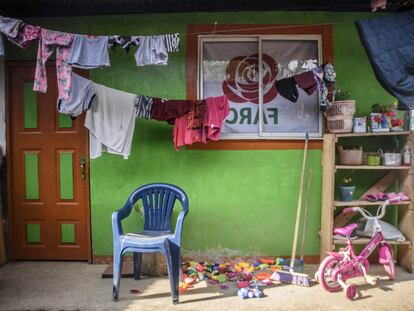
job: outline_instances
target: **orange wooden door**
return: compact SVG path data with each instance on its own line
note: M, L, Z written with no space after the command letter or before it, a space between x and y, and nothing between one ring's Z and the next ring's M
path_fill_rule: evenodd
M33 92L34 64L7 64L8 136L8 178L10 198L9 203L10 243L11 259L75 260L90 260L90 223L89 194L88 153L88 130L83 126L84 120L82 116L73 121L68 116L59 114L56 107L57 86L55 66L47 66L48 88L47 94ZM85 165L80 165L85 160Z

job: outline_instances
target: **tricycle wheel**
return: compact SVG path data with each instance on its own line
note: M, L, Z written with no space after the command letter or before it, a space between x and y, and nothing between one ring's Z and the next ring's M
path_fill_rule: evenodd
M334 292L339 291L342 289L341 285L338 283L336 279L332 278L332 271L338 267L340 263L339 259L333 256L327 256L322 262L319 267L316 279L317 279L324 289L330 292Z
M353 300L356 298L357 294L357 287L354 285L352 284L348 286L346 290L346 295L348 299Z

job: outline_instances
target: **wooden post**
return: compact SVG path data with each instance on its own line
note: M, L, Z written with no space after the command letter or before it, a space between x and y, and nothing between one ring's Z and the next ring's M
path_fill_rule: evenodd
M399 191L407 195L410 199L411 203L407 206L399 206L398 219L398 224L399 230L403 233L407 240L411 241L411 244L407 245L399 245L397 249L398 249L398 258L397 260L400 266L406 270L412 273L414 270L414 261L413 246L412 244L414 240L414 198L413 163L411 158L411 170L407 171L403 171L399 172ZM414 151L414 135L409 135L405 145L409 147L412 153Z
M322 198L321 221L321 229L320 234L321 238L320 253L321 261L326 256L326 252L332 251L333 246L332 242L333 220L333 208L335 184L334 172L335 168L335 149L336 137L332 134L324 134L323 145L322 164L323 168L322 185Z

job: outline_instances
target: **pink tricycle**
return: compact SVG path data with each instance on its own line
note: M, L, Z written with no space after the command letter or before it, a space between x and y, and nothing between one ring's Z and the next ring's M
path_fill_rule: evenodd
M384 217L386 207L391 201L387 200L377 209L377 215L373 216L369 211L360 207L351 207L343 209L342 213L359 212L365 219L374 221L374 233L370 241L364 248L359 255L355 253L350 235L357 226L357 224L351 224L342 228L335 228L333 233L346 237L346 247L338 252L328 252L328 256L323 260L316 274L317 279L324 289L330 292L335 292L344 289L346 294L347 298L353 300L357 295L357 287L353 284L347 285L346 281L352 278L364 276L368 284L375 285L376 280L372 277L368 275L369 267L368 257L375 249L378 245L379 253L379 263L383 265L386 272L392 281L395 277L395 269L393 248L385 241L378 220ZM391 200L394 202L399 200Z

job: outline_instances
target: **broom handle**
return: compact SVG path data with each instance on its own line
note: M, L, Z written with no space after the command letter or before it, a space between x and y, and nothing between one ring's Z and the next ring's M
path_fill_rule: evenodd
M305 238L307 229L308 219L308 214L310 203L311 184L312 176L312 169L309 169L308 174L308 181L307 188L306 201L304 215L304 223L302 235L301 255L300 259L302 263L304 259L304 250Z
M289 269L292 274L293 271L296 254L297 242L299 230L300 220L302 201L302 196L304 180L304 174L306 163L307 156L308 138L308 133L306 133L303 160L301 174L300 188L299 192L297 210L295 227L293 243L292 253L290 265L290 269Z

